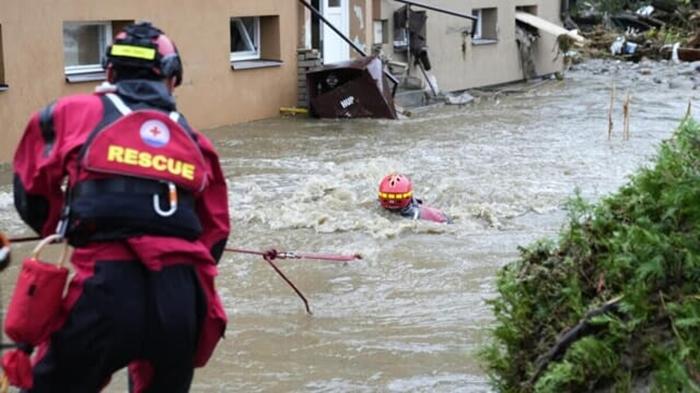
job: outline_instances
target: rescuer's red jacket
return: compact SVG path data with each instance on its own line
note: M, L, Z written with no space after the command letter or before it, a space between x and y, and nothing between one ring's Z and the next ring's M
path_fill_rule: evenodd
M186 132L196 146L189 152L201 160L195 164L184 151L179 158L160 157L146 146L138 150L94 135L96 130L103 130L113 126L112 134L117 135L134 127L128 122L116 123L125 117L125 111L102 93L70 96L58 100L32 116L14 156L14 191L17 210L24 221L43 236L55 233L60 220L68 215L65 208L68 193L77 190L76 185L118 177L123 173L110 173L110 164L129 164L138 170L157 170L164 175L162 180L176 182L181 204L177 214L190 212L192 216L173 221L192 221L196 229L181 237L154 230L124 232L119 235L119 224L101 233L102 227L87 227L91 235L72 243L76 246L72 258L75 274L68 291L62 313L63 319L80 295L83 282L92 275L97 260L140 260L149 270L159 270L165 266L184 263L196 265L201 286L209 302L201 330L195 366L205 365L225 329L226 317L214 284L218 263L230 231L226 184L217 155L210 141L202 134L189 127L183 117L176 114L174 100L161 83L142 80L120 82L111 94L130 111L151 113L161 125L166 124L170 129L169 138L175 139L178 132ZM97 149L100 142L106 154L112 154L112 161L96 171L90 171L85 168L88 147ZM155 147L164 140L159 136L149 139L142 134L142 140ZM168 210L167 187L163 182L165 199L161 201L164 210ZM152 210L154 202L149 199L147 205L136 207ZM71 229L77 223L69 221L68 237L71 241ZM91 187L83 187L82 193L88 195ZM121 208L122 215L128 216L128 209ZM89 163L99 169L94 159ZM94 201L101 202L98 194ZM83 208L72 206L76 211Z

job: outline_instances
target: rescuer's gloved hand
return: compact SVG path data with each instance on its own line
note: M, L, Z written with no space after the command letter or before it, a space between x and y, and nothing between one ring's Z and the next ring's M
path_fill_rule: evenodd
M0 233L0 271L4 270L10 264L11 258L11 253L10 244L9 240L4 234Z

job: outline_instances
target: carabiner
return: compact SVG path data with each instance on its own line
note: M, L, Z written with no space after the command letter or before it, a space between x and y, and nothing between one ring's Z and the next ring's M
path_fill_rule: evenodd
M170 207L169 211L163 211L160 207L160 201L158 193L153 195L153 208L157 214L163 217L169 217L173 215L177 211L178 203L177 189L175 184L172 182L167 182Z

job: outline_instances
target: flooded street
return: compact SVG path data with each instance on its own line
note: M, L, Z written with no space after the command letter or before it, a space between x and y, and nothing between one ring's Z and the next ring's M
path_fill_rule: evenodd
M341 121L282 118L226 127L209 132L222 157L222 165L228 178L233 230L228 246L259 250L272 247L285 251L361 254L364 260L345 264L302 260L279 261L278 265L308 298L314 315L306 315L301 301L260 257L229 253L221 260L218 287L231 320L225 337L207 368L197 371L192 392L486 392L490 390L475 354L485 339L492 315L484 300L494 296L494 276L499 267L517 257L517 247L546 236L554 236L565 219L564 203L577 187L587 199L595 199L617 189L635 169L649 161L660 141L670 136L695 95L692 66L651 64L649 75L637 64L594 62L574 67L562 81L551 81L524 93L483 98L467 107L444 107L417 114L405 120L357 120ZM376 200L378 182L392 170L411 176L416 196L448 213L455 222L451 225L412 221L381 211ZM4 166L0 175L0 229L16 235L30 234L13 210L10 168ZM1 279L3 305L7 305L20 260L30 246L15 247L14 264ZM631 96L630 140L622 140L622 98L626 90ZM608 141L608 112L612 80L617 90L612 138ZM110 385L109 392L126 391L122 374Z

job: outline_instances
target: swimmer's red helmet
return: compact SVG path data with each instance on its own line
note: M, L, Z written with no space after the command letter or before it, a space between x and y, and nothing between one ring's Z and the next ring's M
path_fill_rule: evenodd
M411 180L406 176L397 173L393 173L384 177L380 183L379 188L378 198L382 207L393 210L406 208L410 203L413 195L413 189Z

